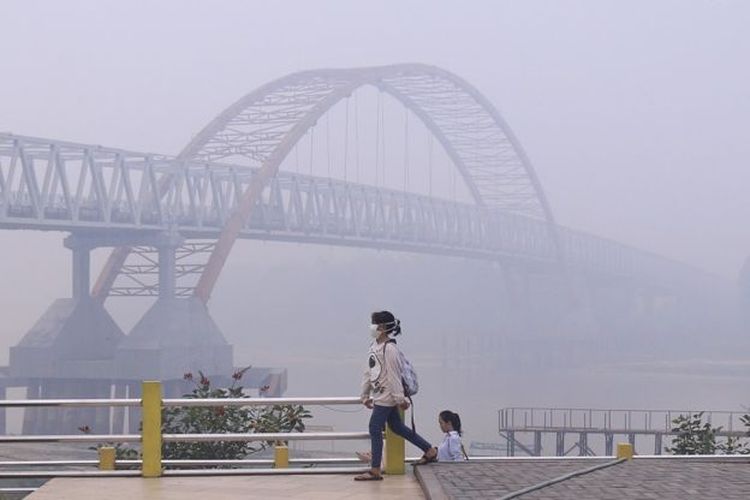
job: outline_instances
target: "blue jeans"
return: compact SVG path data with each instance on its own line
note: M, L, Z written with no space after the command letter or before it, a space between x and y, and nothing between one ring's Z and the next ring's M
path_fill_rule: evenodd
M371 449L372 455L371 466L380 468L382 460L383 442L383 438L382 433L385 427L386 421L392 431L398 435L401 436L425 452L432 447L426 440L417 434L404 424L401 418L398 407L392 406L393 407L374 405L369 424L369 432L371 439Z

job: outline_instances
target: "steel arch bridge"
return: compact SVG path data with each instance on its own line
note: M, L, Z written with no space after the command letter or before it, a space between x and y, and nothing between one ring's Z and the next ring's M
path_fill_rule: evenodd
M195 295L206 303L237 237L382 248L549 266L566 265L626 277L668 278L685 270L671 261L613 242L557 226L533 168L516 138L490 102L468 83L441 68L410 64L372 68L307 71L288 75L256 89L219 114L175 158L100 147L4 134L0 135L0 227L54 229L86 234L121 234L92 292L100 301L110 295L158 295L159 284L147 284L148 275L158 275L159 263L147 246L137 244L141 234L177 233L188 242L176 249L176 277L199 276L196 286L176 287L177 296ZM279 171L280 165L298 141L335 104L368 84L390 95L418 117L447 153L471 194L472 203L462 203L379 187ZM118 276L129 279L130 286L116 286Z
M208 300L231 248L265 188L278 173L281 163L294 146L317 121L337 103L364 85L372 85L389 94L417 115L446 151L468 187L476 206L547 220L549 232L554 230L552 213L531 165L517 140L491 103L473 87L455 75L439 68L416 63L372 68L306 71L289 75L262 86L239 100L221 113L190 142L178 157L182 159L210 161L238 161L258 169L258 175L239 199L236 210L226 223L199 279L194 293L204 301ZM124 247L114 251L94 290L96 296L108 294L130 251Z

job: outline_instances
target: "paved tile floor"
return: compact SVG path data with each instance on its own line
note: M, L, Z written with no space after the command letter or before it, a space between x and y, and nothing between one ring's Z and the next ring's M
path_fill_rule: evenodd
M266 499L290 499L294 498L335 500L342 499L362 500L387 498L410 499L424 499L420 486L410 471L407 475L386 477L383 481L355 482L349 474L324 475L248 476L202 477L173 477L154 479L128 478L58 478L50 481L26 499L34 500L193 500Z
M578 476L520 496L524 500L628 500L632 499L677 500L697 499L706 500L750 500L750 457L746 460L638 459ZM545 460L507 461L488 463L437 464L419 467L419 473L432 498L465 499L496 498L562 475L609 461L605 460Z

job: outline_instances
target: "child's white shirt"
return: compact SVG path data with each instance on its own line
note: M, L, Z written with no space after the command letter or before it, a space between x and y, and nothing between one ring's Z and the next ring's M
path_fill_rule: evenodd
M446 433L442 442L438 448L438 453L437 457L439 462L458 461L462 461L463 459L461 448L461 439L457 431L450 431Z

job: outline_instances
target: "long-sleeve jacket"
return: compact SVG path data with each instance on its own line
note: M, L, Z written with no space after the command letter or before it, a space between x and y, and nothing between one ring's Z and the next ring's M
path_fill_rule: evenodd
M461 439L457 431L451 431L446 433L442 442L438 447L438 461L442 462L453 461L460 461L464 460L461 448Z
M395 406L406 402L401 377L401 369L399 351L394 341L388 341L384 344L372 343L369 350L367 366L363 374L361 396L363 402L372 397L374 404L381 406Z

